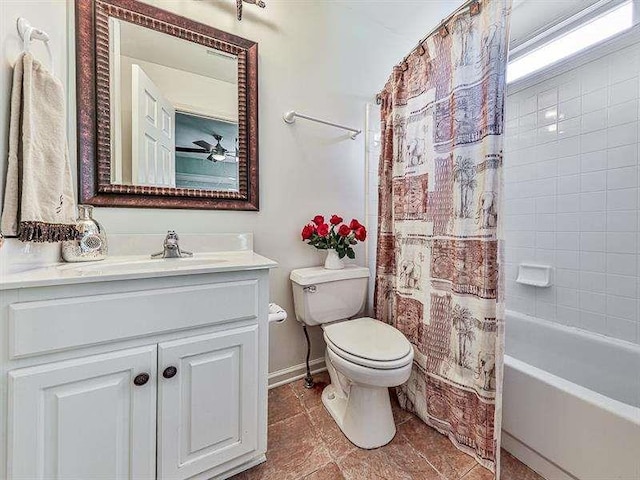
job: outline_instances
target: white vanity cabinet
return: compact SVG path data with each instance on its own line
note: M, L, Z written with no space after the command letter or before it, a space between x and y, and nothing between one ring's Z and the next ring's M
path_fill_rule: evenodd
M265 460L266 443L268 271L268 267L245 271L195 274L0 290L1 325L0 361L0 478L11 480L144 479L173 480L225 478Z
M160 377L158 395L158 477L162 479L185 479L252 452L258 448L258 404L259 392L258 361L258 329L257 324L221 333L216 333L162 343L159 347L159 365L166 375L168 369L176 368L177 373L169 379Z
M95 478L95 473L100 472L102 478L153 478L155 471L156 388L150 382L136 387L132 381L141 371L155 379L156 363L156 347L142 347L121 351L15 370L9 373L9 459L8 478L22 479Z

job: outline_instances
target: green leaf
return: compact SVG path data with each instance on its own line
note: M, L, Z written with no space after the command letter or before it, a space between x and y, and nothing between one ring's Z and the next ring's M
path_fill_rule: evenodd
M344 258L346 253L345 252L344 250L340 250L338 253L338 255L340 259Z
M350 247L349 247L346 252L349 259L355 259L355 254L354 250Z

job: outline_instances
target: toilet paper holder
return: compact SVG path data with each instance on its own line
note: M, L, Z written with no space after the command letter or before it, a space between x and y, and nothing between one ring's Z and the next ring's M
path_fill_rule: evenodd
M275 303L270 303L269 306L268 323L283 323L287 318L287 312L280 306Z

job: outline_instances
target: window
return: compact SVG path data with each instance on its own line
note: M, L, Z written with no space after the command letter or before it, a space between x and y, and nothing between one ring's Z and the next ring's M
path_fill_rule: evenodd
M519 57L509 63L507 69L507 84L529 75L605 40L632 27L633 23L633 4L630 0L607 11L603 14L558 37Z

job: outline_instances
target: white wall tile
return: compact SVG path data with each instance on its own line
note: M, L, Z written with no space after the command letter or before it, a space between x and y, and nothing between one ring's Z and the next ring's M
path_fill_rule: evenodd
M558 213L579 212L580 210L580 198L579 194L575 193L573 194L560 195L557 197L556 210ZM575 180L575 185L570 182L569 181L569 185L566 185L562 188L567 191L577 191L579 184L577 177ZM561 186L559 183L558 188L559 193L561 193Z
M607 308L606 313L611 316L631 320L637 320L637 303L636 299L624 297L609 295L607 298Z
M635 255L629 254L625 254L607 253L607 265L606 270L608 274L627 275L637 275L637 259Z
M637 144L638 140L638 127L637 122L634 122L607 128L607 144L608 148L612 148L632 144Z
M594 251L581 251L579 255L580 271L606 273L606 264L607 256L604 252Z
M577 155L568 157L564 157L557 160L557 171L558 175L572 175L577 174L580 170L580 157Z
M537 113L533 112L519 118L519 123L518 121L519 129L519 133L526 132L533 130L537 127Z
M638 119L638 100L635 99L630 101L612 106L608 108L608 126L614 126L637 121Z
M588 93L582 96L582 112L583 114L595 111L596 110L604 109L608 105L607 88L601 88L601 89Z
M558 141L557 145L555 145L555 149L551 154L556 156L556 158L559 158L576 155L580 153L581 143L581 137L572 137L568 138L564 138Z
M565 120L558 122L557 127L558 135L558 139L580 135L581 131L581 125L582 123L580 118L574 118Z
M605 150L598 151L587 153L582 154L580 158L581 159L580 164L581 172L584 173L598 171L607 169L607 151Z
M537 106L537 96L538 95L534 94L522 100L519 107L520 115L524 115L532 113L537 111L538 107Z
M565 250L558 250L556 253L556 267L560 269L566 269L577 270L579 267L579 255L577 251ZM611 272L614 273L619 273L617 272Z
M543 109L537 112L537 122L538 126L543 126L552 124L558 122L558 106L554 105Z
M536 248L535 252L535 256L534 258L536 263L546 265L555 265L556 249L548 249Z
M606 252L606 234L603 232L580 232L580 243L579 247L581 251L590 252Z
M602 273L596 272L580 271L580 290L589 292L593 292L606 293L606 275Z
M573 98L569 100L565 101L561 101L558 105L557 110L557 116L558 120L564 120L569 119L580 116L582 112L582 102L579 96L577 98Z
M629 49L625 49L623 52L619 52L611 56L609 64L609 80L611 83L615 83L638 76L638 72L640 71L640 67L638 55L631 54L631 55L626 52Z
M539 249L551 249L555 250L556 246L556 234L553 232L536 232L535 237L535 247Z
M590 212L588 213L582 213L580 216L580 225L579 229L583 232L603 232L606 230L607 222L607 214L604 212Z
M607 194L608 192L601 191L597 192L580 193L581 212L585 212L596 211L601 211L606 209Z
M589 173L585 173L580 176L581 192L593 192L606 190L607 186L607 180L606 176L598 172L593 172Z
M579 286L579 270L573 270L558 268L555 273L555 282L558 287L563 287L576 290Z
M507 255L507 307L526 314L633 342L640 343L640 210L639 120L640 116L640 43L559 76L551 78L507 98L507 135L510 147L518 151L505 157ZM533 261L554 266L554 286L546 290L515 284L518 262Z
M634 299L636 298L638 285L638 278L634 276L628 276L607 274L606 278L607 294L628 297Z
M557 232L556 235L556 247L561 250L578 250L580 246L580 232Z
M542 179L535 182L533 186L534 192L537 196L543 196L554 195L556 194L557 180L556 178L550 178L548 179Z
M634 211L614 211L606 213L606 228L608 232L638 232L638 214Z
M556 216L556 230L562 232L576 232L580 230L580 215L577 213L557 213Z
M605 61L599 60L593 63L601 65L597 68L594 66L589 69L588 75L584 75L582 79L582 93L584 94L606 88L609 82L606 58Z
M639 85L637 76L624 81L614 84L609 87L609 94L608 103L610 106L630 101L638 98Z
M537 143L548 143L557 140L558 137L557 132L557 124L554 123L550 125L539 127L537 131Z
M537 231L549 232L556 231L556 216L553 214L536 214L535 219L535 227Z
M604 109L599 109L582 115L581 119L581 123L582 133L589 133L605 129L608 125L607 117L606 113Z
M633 189L625 189L610 191L607 192L606 201L606 209L614 211L621 210L637 210L638 204L638 188Z
M558 98L559 102L564 102L568 100L573 99L577 97L579 98L581 94L581 85L579 80L575 81L576 80L561 84L558 89Z
M557 104L558 100L558 88L553 88L548 90L547 90L538 94L538 109L543 109Z
M595 313L602 314L606 313L606 295L593 292L583 291L579 291L579 305L581 309L590 312Z
M556 321L557 316L556 305L556 301L550 302L536 301L536 317L549 321Z
M585 153L603 150L607 148L607 130L599 130L601 131L581 135L580 140L580 152Z
M625 167L607 170L607 189L609 190L638 187L638 169L635 165L629 167Z
M611 253L630 254L637 254L637 242L638 234L635 232L626 232L624 233L619 232L615 233L606 233L606 251Z
M538 161L532 164L536 171L536 178L541 179L549 178L557 176L557 166L558 160L554 159L546 160Z
M536 205L535 210L536 208L536 213L541 214L548 214L556 212L556 196L547 196L545 197L540 197L535 199Z
M638 161L638 149L636 145L629 145L613 148L607 150L607 159L608 163L607 165L610 169L637 165Z

